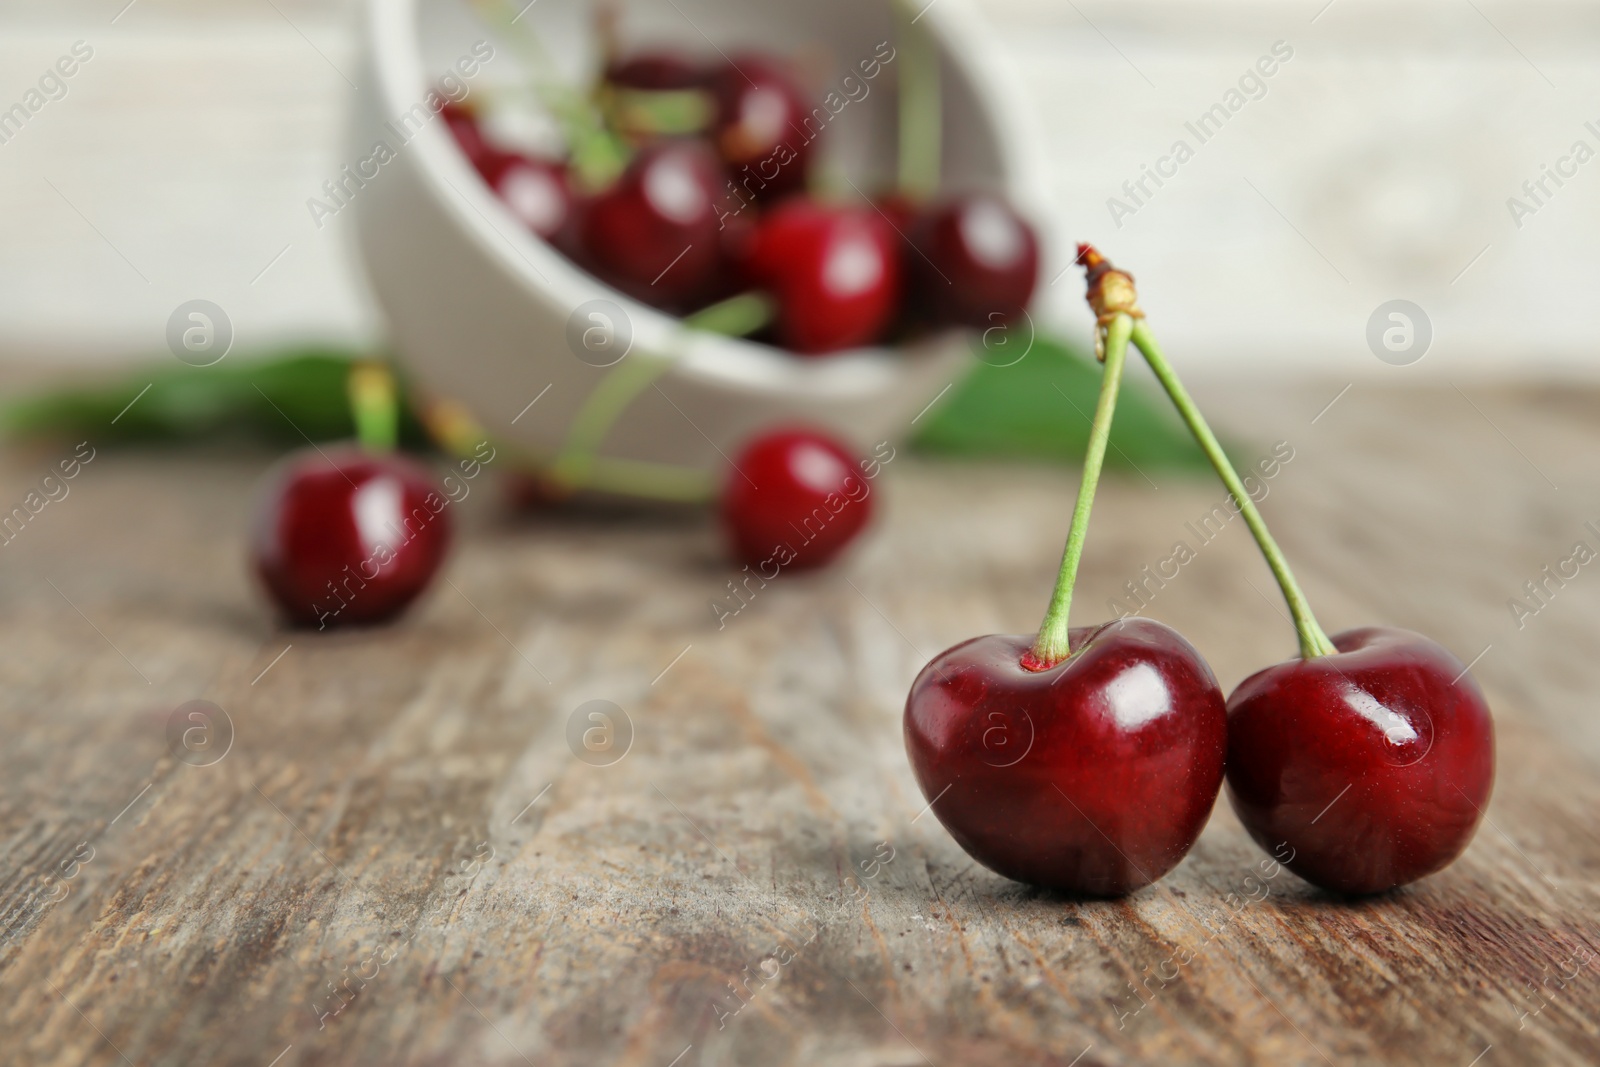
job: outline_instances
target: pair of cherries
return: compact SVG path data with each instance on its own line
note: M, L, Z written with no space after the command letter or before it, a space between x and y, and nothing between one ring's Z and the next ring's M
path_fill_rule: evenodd
M918 782L942 823L969 854L993 870L1015 880L1090 896L1119 896L1154 882L1178 864L1198 838L1226 775L1232 808L1255 840L1305 879L1337 893L1364 894L1396 888L1444 868L1465 849L1479 821L1493 778L1493 730L1484 696L1453 654L1420 633L1371 626L1334 635L1335 653L1277 664L1251 675L1226 700L1201 655L1175 630L1154 620L1130 618L1071 631L1071 656L1041 671L1023 665L1034 637L1000 634L974 638L938 655L922 670L911 689L905 712L905 741Z
M920 204L895 194L865 206L824 202L805 193L819 132L815 113L790 70L775 57L750 52L706 68L672 52L647 52L607 63L598 91L612 132L632 155L621 174L598 189L587 189L573 166L520 153L494 143L471 113L452 104L444 115L464 154L515 215L534 232L601 279L638 300L677 314L687 314L740 294L761 293L772 302L768 338L797 354L816 356L888 340L891 336L955 324L988 329L1020 318L1037 283L1038 247L1034 231L1003 198L990 192L969 193ZM699 128L675 126L659 118L669 104L682 110L685 97L705 101L708 117Z
M1064 620L1099 462L1088 463L1057 596L1039 636L980 636L946 650L924 667L910 690L903 718L911 767L936 816L969 854L1005 877L1082 895L1114 897L1150 884L1178 864L1198 837L1225 778L1234 810L1255 841L1305 879L1332 892L1366 895L1404 885L1444 868L1467 847L1488 800L1494 769L1493 727L1483 693L1457 658L1426 636L1400 629L1370 626L1324 637L1231 466L1144 326L1129 277L1083 245L1079 254L1090 273L1090 301L1103 325L1110 402L1097 411L1096 428L1108 430L1123 347L1133 337L1229 486L1282 585L1302 634L1302 656L1252 674L1225 700L1211 671L1195 648L1171 627L1135 616L1067 632Z

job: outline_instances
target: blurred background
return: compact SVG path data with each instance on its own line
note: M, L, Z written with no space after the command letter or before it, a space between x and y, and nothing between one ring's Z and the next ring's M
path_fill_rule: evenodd
M0 0L0 675L0 975L5 1064L421 1065L1043 1064L1592 1064L1600 1062L1597 914L1600 567L1600 394L1593 332L1600 263L1600 3L1587 0L908 0L977 8L993 47L951 34L1019 103L1045 248L1029 359L956 358L803 362L751 347L745 360L594 360L577 301L551 298L568 332L483 315L503 292L434 255L384 255L377 241L425 217L378 189L318 227L307 202L372 140L352 145L363 0ZM1133 272L1162 342L1246 473L1326 629L1385 624L1425 631L1459 658L1494 707L1500 775L1484 828L1458 865L1398 894L1345 906L1288 877L1236 908L1262 858L1226 802L1173 878L1130 902L1073 902L986 874L940 826L904 755L905 694L934 652L980 633L1028 633L1055 578L1100 380L1074 247L1085 239ZM1136 611L1187 634L1227 688L1294 650L1293 630L1243 522L1212 548L1227 500L1141 366L1122 396L1073 609L1079 624ZM398 204L362 233L375 262L417 268L410 292L382 286L399 338L416 334L468 415L410 393L401 443L442 447L420 460L448 491L459 542L446 560L440 525L419 539L415 611L383 628L287 629L256 579L281 554L322 598L318 567L366 567L383 508L413 529L378 458L345 452L343 486L316 463L263 479L283 450L351 435L347 384L366 382L366 430L392 414L382 372L336 358L390 344L356 246L355 222ZM799 396L830 432L856 436L873 507L829 529L857 542L829 568L757 579L729 535L744 495L734 445ZM778 965L773 930L825 912L797 971L722 1034L734 980ZM219 366L185 360L167 330L193 300L225 308L235 353ZM721 507L557 505L607 460L665 500L720 500ZM333 983L414 942L336 1026ZM1182 984L1134 1022L1136 989L1182 948ZM169 429L164 419L216 432L178 447L115 447ZM454 262L520 267L515 245L483 239ZM589 13L598 0L511 0L538 19ZM775 0L742 0L736 15L787 34ZM848 872L872 868L871 901L837 908ZM1396 353L1378 343L1397 305L1418 345ZM858 0L786 0L825 29L829 10L869 8ZM42 439L10 438L9 411L33 405ZM666 19L724 0L634 0ZM332 488L326 505L283 505L304 484ZM34 394L104 380L57 407ZM271 449L222 447L241 426Z
M1404 376L1581 378L1594 376L1592 294L1600 285L1600 161L1599 69L1600 6L1578 0L1298 0L1276 3L1059 0L977 0L997 34L1005 69L1031 110L1050 215L1043 316L1081 337L1087 328L1078 272L1065 272L1072 240L1091 238L1138 273L1148 306L1159 307L1164 336L1195 374L1399 378ZM350 242L348 214L317 231L305 203L338 166L358 64L359 4L348 0L0 0L0 108L11 107L77 42L93 52L65 89L0 146L0 202L7 206L0 255L0 361L32 367L95 364L161 354L167 317L180 302L204 297L229 309L239 352L297 341L376 343L383 335ZM1425 360L1400 368L1373 358L1365 334L1373 310L1391 299L1413 300L1428 315L1435 337ZM1202 145L1187 129L1277 43L1293 52L1259 93ZM1197 150L1162 186L1136 183L1181 137Z

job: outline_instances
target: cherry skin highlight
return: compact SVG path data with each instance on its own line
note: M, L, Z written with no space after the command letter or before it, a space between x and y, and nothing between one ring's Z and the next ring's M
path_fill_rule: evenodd
M769 579L782 569L810 569L832 561L866 526L874 509L870 484L847 449L827 436L808 429L792 428L765 433L752 441L736 456L721 499L720 517L733 555Z
M722 185L721 164L704 144L687 139L655 143L640 151L619 181L590 200L579 223L579 238L585 259L602 278L637 299L668 310L683 310L700 300L716 281L722 261L716 200Z
M443 560L452 536L448 502L426 469L395 455L374 455L349 447L296 453L268 475L257 502L250 548L252 567L285 618L294 625L326 627L380 622L398 615L426 588Z
M482 172L486 181L514 215L536 235L550 241L557 239L572 220L574 200L565 167L558 163L505 151L484 165Z
M782 345L801 354L817 355L878 341L897 312L902 288L901 271L894 244L898 238L886 222L871 208L832 207L797 198L780 204L762 219L750 241L743 267L745 281L770 293L778 303L776 334Z
M811 118L809 103L786 67L771 57L749 54L738 56L708 81L717 109L711 135L736 184L760 202L769 203L805 189L808 180L812 141L807 139L806 119Z
M1053 667L1033 672L1022 665L1035 638L1022 635L987 635L951 647L924 666L908 696L904 719L906 748L920 788L940 821L972 858L1008 878L1079 895L1105 897L1126 894L1154 882L1177 865L1198 838L1223 781L1226 728L1225 704L1215 678L1197 651L1176 631L1153 620L1130 618L1070 632L1071 656Z
M1482 693L1461 663L1443 647L1419 634L1398 628L1368 627L1332 636L1338 654L1289 661L1264 669L1243 681L1228 700L1228 794L1233 808L1256 842L1270 851L1287 844L1294 856L1285 866L1319 887L1346 894L1376 893L1415 881L1447 866L1467 847L1487 804L1495 770L1493 723Z
M931 322L985 328L1020 320L1036 286L1039 261L1038 241L1032 227L1001 198L987 193L958 197L928 209L915 223L905 260L913 281L913 299L919 311Z

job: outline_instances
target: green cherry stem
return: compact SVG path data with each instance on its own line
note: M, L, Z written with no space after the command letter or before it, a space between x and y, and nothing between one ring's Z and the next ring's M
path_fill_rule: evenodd
M775 319L777 309L776 300L764 293L752 291L730 297L685 316L683 323L686 327L732 337L743 337L752 334L770 324Z
M1336 649L1315 618L1304 594L1298 585L1283 554L1269 532L1263 519L1219 442L1177 376L1145 322L1141 319L1132 327L1131 340L1138 347L1236 503L1280 587L1295 624L1303 658L1336 653Z
M911 0L902 0L892 6L896 16L896 38L899 54L897 190L914 202L926 201L937 193L940 185L942 141L942 93L940 59L937 43L926 27L915 25L921 14L913 15Z
M553 58L529 22L517 25L520 14L513 15L513 5L507 0L474 0L474 5L485 19L497 23L504 34L522 54L536 101L549 111L560 126L571 160L571 168L584 190L595 190L605 187L626 169L630 150L605 125L591 100L558 77Z
M1101 388L1089 434L1079 491L1056 585L1048 608L1031 651L1024 659L1024 666L1031 670L1043 670L1054 666L1070 656L1069 612L1073 591L1086 537L1092 505L1104 460L1124 367L1126 351L1134 321L1127 314L1118 314L1109 322L1104 339L1104 367Z
M347 393L358 440L365 452L383 454L395 451L398 441L399 404L396 384L387 367L380 363L362 361L352 366L347 378Z

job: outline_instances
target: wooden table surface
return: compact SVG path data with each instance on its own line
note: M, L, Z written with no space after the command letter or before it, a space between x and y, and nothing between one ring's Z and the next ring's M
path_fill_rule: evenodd
M1584 568L1518 629L1506 604L1600 519L1600 396L1582 391L1394 390L1321 388L1247 389L1219 401L1220 421L1264 452L1280 439L1294 449L1263 505L1329 630L1375 621L1426 630L1475 666L1497 716L1500 773L1487 820L1458 864L1403 892L1354 903L1327 897L1286 872L1254 889L1259 854L1223 801L1189 858L1166 880L1119 902L1078 902L1009 882L973 864L923 809L901 746L901 701L919 665L943 647L980 632L1031 630L1042 611L1076 487L1071 472L894 459L881 481L881 522L843 566L814 577L781 577L719 629L712 606L731 575L702 516L619 511L507 518L483 478L463 506L459 548L420 608L393 628L323 636L273 627L241 568L246 502L265 457L101 451L0 557L0 1058L10 1064L434 1065L1021 1064L1590 1064L1600 1061L1600 847L1596 843L1600 581ZM1225 688L1295 648L1266 571L1236 522L1158 593L1148 612L1181 628L1209 659ZM1222 496L1214 482L1148 472L1105 483L1088 547L1078 619L1088 621ZM0 452L0 501L8 510L70 448ZM606 765L579 742L594 700L609 701L621 758ZM210 701L226 714L179 744L191 700ZM1194 957L1166 986L1150 977L1177 954Z

